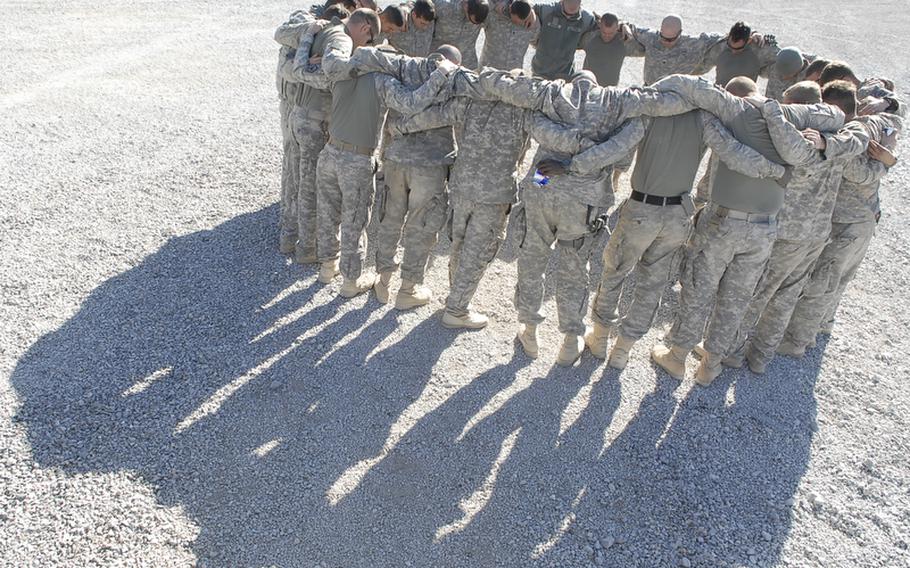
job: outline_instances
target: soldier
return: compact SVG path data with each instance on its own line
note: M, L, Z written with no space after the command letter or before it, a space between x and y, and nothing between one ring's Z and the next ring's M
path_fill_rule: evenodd
M866 128L857 122L849 122L839 133L827 134L807 130L805 146L788 147L784 144L776 144L784 160L807 164L793 170L785 192L784 202L778 217L778 233L762 276L727 356L722 362L726 366L739 368L746 361L753 372L760 374L764 372L783 336L799 296L830 234L831 216L845 168L851 160L866 150L870 138ZM821 100L840 108L848 121L853 119L856 106L855 91L849 82L836 81L828 84L821 92ZM772 138L797 135L795 128L784 120L779 102L767 99L761 110ZM785 102L789 104L815 103L813 91L798 83L785 92Z
M470 302L485 271L496 255L504 237L509 213L517 194L517 169L529 145L529 135L551 148L573 154L581 147L582 139L570 129L555 123L541 115L497 100L490 101L459 97L394 124L392 130L403 133L437 129L442 126L456 126L458 153L450 179L452 199L449 228L452 245L449 265L450 289L441 323L447 328L479 329L487 325L487 316L470 310Z
M324 274L330 274L338 264L339 246L337 227L341 227L340 270L344 279L340 295L349 298L369 290L377 282L374 274L363 274L362 267L365 250L365 232L372 204L375 166L373 155L377 146L385 107L406 114L414 113L430 105L447 81L447 75L456 68L454 63L442 59L422 87L412 90L390 75L375 73L359 75L350 71L357 65L349 59L348 78L332 81L332 114L327 145L319 157L317 168L319 199L319 252ZM355 46L366 45L365 37L351 35Z
M795 84L806 79L808 67L815 56L804 56L797 47L785 47L778 52L775 62L768 72L768 80L765 92L766 98L782 101L784 91Z
M725 36L721 34L702 34L697 37L683 35L681 17L672 14L664 17L659 31L625 25L623 30L626 35L632 36L637 43L637 48L630 55L644 58L643 79L645 84L649 85L671 74L700 74L704 72L705 57L710 48L724 41Z
M617 338L607 364L616 369L624 369L633 344L646 333L659 306L662 294L673 273L682 246L689 235L694 207L690 193L706 144L714 150L723 162L736 171L754 178L783 177L784 168L737 141L716 117L703 111L692 111L677 116L652 118L638 152L638 157L631 181L632 195L620 209L618 222L603 254L604 269L594 302L592 316L594 327L584 340L595 357L606 358L609 336L615 329ZM619 300L627 277L634 268L636 272L635 296L627 314L620 320L618 312Z
M605 86L617 86L625 57L636 50L638 45L631 36L625 36L622 32L621 25L616 15L611 13L604 13L598 21L598 34L590 34L583 47L585 54L583 69L592 71L597 79L598 84Z
M497 4L484 22L485 39L480 58L480 67L491 67L506 70L522 68L529 45L536 40L540 29L540 24L528 0L511 0L510 2Z
M385 7L379 14L381 28L382 32L375 41L376 44L384 43L387 39L391 45L391 38L396 35L405 31L409 14L406 7L393 5Z
M680 307L666 341L670 347L659 345L652 350L652 359L672 376L681 380L684 376L687 355L698 342L705 330L705 322L714 303L713 313L708 324L705 343L706 354L696 374L696 383L708 386L722 370L721 359L726 352L739 325L766 262L776 235L776 217L783 201L783 188L776 180L753 178L734 171L721 161L714 179L710 202L697 219L695 231L687 246L687 258L681 279ZM786 163L775 148L759 109L753 105L761 101L754 82L747 78L738 78L730 82L724 91L704 80L681 76L672 76L658 83L657 88L682 94L688 101L716 115L737 139L778 164ZM799 129L812 127L824 131L842 127L844 114L838 109L824 105L796 105L785 107L785 117Z
M777 353L802 358L807 347L813 344L817 333L831 333L836 311L846 287L853 278L866 253L881 215L879 193L880 181L897 162L893 153L902 124L901 118L891 113L857 117L871 132L868 156L860 156L849 163L844 171L844 180L838 193L832 217L832 227L828 243L819 257L809 281L804 288L792 315L783 340L777 349Z
M832 81L843 80L851 83L857 88L857 97L864 100L863 111L866 114L886 113L904 116L906 109L904 103L893 92L893 84L876 78L860 81L853 71L846 63L835 61L825 66L818 79L819 86L823 86Z
M409 9L405 29L399 33L390 35L388 40L391 45L406 55L413 57L425 57L429 54L435 26L436 14L435 7L432 0L417 0L407 5Z
M760 75L765 77L776 61L780 49L777 45L776 40L772 35L763 36L753 32L750 26L740 21L733 25L724 42L717 43L708 51L705 57L705 69L716 68L716 78L715 83L722 88L734 77L744 76L756 81Z
M533 75L549 79L567 79L575 73L574 62L575 52L583 47L583 42L587 34L596 30L597 22L594 16L587 11L581 9L581 0L559 0L558 2L547 4L534 4L534 11L541 27L535 44L536 50L531 63Z
M476 69L478 65L476 46L476 41L489 12L489 3L485 0L440 0L435 4L437 19L431 48L434 52L439 46L446 44L452 45L460 51L464 68Z

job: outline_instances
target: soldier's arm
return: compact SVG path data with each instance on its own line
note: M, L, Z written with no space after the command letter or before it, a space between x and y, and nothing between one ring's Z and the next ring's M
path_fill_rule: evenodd
M354 66L351 61L351 57L353 50L353 42L350 36L346 33L334 33L326 45L322 58L321 64L322 72L333 82L350 78Z
M697 107L684 97L674 91L663 91L650 87L631 87L620 92L620 97L622 112L619 119L625 120L642 116L656 117L661 116L673 116L691 111Z
M701 110L700 117L704 130L704 141L720 160L733 170L752 178L781 178L785 172L784 167L769 160L749 146L739 142L717 117Z
M372 47L362 47L355 50L350 59L350 64L358 73L363 74L371 72L377 72L384 73L401 78L401 67L404 61L409 59L414 60L402 54Z
M551 120L540 112L526 111L525 118L525 131L544 148L566 154L576 154L581 150L584 137L566 125Z
M872 159L865 155L861 155L849 161L844 171L844 178L859 185L869 185L881 180L887 174L889 170L882 162Z
M448 78L443 70L438 69L432 73L427 81L417 89L410 89L394 77L388 75L378 74L373 74L378 95L385 106L404 115L410 115L425 109L433 103L436 96L447 83Z
M849 159L861 155L867 150L870 139L870 132L859 122L852 121L844 125L842 129L832 133L820 133L825 140L825 147L824 154L827 159Z
M799 130L810 128L821 131L834 131L843 127L845 120L844 113L837 107L823 103L810 105L798 104L779 106L786 120L792 123Z
M616 133L612 135L605 141L574 156L568 168L569 173L585 174L591 173L622 160L638 145L645 135L645 127L642 119L637 118L626 121Z
M279 26L276 30L274 36L275 41L282 45L294 48L298 47L301 34L305 30L309 23L315 20L314 16L306 12L300 11L293 12L288 21Z
M696 40L697 49L693 54L693 66L695 69L694 73L699 74L705 73L715 66L716 62L716 57L721 53L726 42L726 35L714 33L701 33ZM709 58L710 54L715 56L714 61Z
M624 42L627 56L634 57L644 57L647 51L646 44L649 36L656 36L657 32L644 28L640 28L633 25L624 23L622 27L621 33L623 33Z
M662 92L673 92L679 95L693 106L707 111L716 116L725 124L729 124L749 103L742 99L733 95L703 78L685 75L671 75L650 86Z
M389 130L394 134L406 134L430 130L447 126L453 126L463 121L467 107L472 103L469 98L457 97L449 100L444 103L433 105L424 110L410 116L401 117L393 121Z
M542 111L553 117L552 108L552 98L559 95L559 89L563 83L551 81L520 75L513 75L509 72L496 70L491 68L485 68L475 79L471 79L470 97L486 100L499 100L520 108ZM463 94L465 91L456 86L456 94ZM471 75L465 75L468 79Z
M767 99L760 108L764 118L773 144L778 153L787 164L804 166L817 164L823 161L823 157L811 142L804 137L798 126L787 120L782 111L782 107L778 101Z
M323 73L320 64L309 64L310 50L315 34L307 31L304 35L296 52L281 68L280 72L285 79L292 82L300 82L317 89L328 90L333 81Z
M883 99L889 103L889 106L883 111L903 117L906 115L906 106L902 100L893 92L885 87L881 80L867 80L860 88L857 93L857 99L861 100L867 97L873 97Z

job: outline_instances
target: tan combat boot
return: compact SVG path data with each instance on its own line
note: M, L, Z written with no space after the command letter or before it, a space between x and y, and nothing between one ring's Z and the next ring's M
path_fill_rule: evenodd
M706 352L705 356L703 356L695 374L695 382L702 386L708 387L720 374L724 369L720 356Z
M705 357L707 353L704 347L704 342L702 341L695 346L693 350L694 355L700 359Z
M766 369L767 363L760 360L752 351L747 353L745 358L749 368L753 373L760 375L764 373Z
M739 352L729 355L722 360L722 365L729 368L733 368L738 369L743 366L745 357L741 352Z
M369 273L371 274L363 274L355 280L345 278L339 293L342 297L348 298L352 298L371 289L374 285L377 278L375 274Z
M425 305L429 303L432 297L432 293L428 287L411 282L403 279L396 298L395 308L399 310L405 310Z
M484 328L488 322L488 318L484 315L476 312L470 311L466 314L461 316L454 315L446 311L442 317L441 322L444 327L451 329L468 329L475 330Z
M307 254L300 248L298 247L293 250L294 256L294 262L298 264L314 264L318 262L318 258L316 257L315 253Z
M284 235L281 235L279 239L279 249L280 253L285 254L291 254L295 252L296 248L297 240L296 236L292 237Z
M325 284L330 284L339 273L339 264L338 260L334 260L330 261L324 262L321 265L318 277L318 282Z
M593 328L584 336L584 340L592 355L600 359L606 359L610 332L610 328L599 323L595 322Z
M776 353L796 358L802 358L805 354L805 347L800 347L789 341L785 340L780 344L776 350Z
M379 302L383 304L388 304L390 297L389 286L392 275L392 272L382 272L374 285L374 291Z
M564 341L557 358L557 364L566 367L571 367L580 357L584 349L585 344L583 336L567 333L564 337Z
M612 369L623 370L627 364L630 352L636 340L625 337L619 334L610 353L608 364Z
M521 324L517 338L522 346L524 351L529 358L536 359L539 353L537 339L537 324Z
M684 380L686 371L686 359L688 355L688 351L676 346L669 348L663 345L656 345L651 352L651 357L654 362L666 371L669 375L678 380Z

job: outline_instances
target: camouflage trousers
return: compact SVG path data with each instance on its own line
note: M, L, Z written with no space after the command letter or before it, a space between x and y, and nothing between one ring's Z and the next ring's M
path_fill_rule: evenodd
M456 316L462 316L468 313L470 303L485 271L498 252L504 239L511 204L490 204L461 199L453 202L449 224L449 237L452 243L449 260L449 274L450 290L446 302L446 312Z
M603 273L594 301L592 319L604 326L618 329L620 335L636 340L645 335L650 327L668 283L678 264L684 244L691 231L691 217L682 205L657 206L627 199L620 209L617 224L603 252ZM634 269L636 273L635 294L627 314L621 320L618 310L621 294L630 292L623 285Z
M575 200L561 192L528 186L523 191L523 205L516 218L519 246L517 264L518 269L515 302L520 323L539 324L546 318L542 310L544 291L544 276L554 245L558 254L557 267L556 301L559 319L559 328L562 333L580 335L585 332L584 317L587 313L589 286L589 260L599 236L589 228L589 223L605 210Z
M727 353L733 338L740 325L763 271L776 236L776 222L756 223L719 216L714 205L709 204L697 217L695 230L687 245L681 281L680 303L675 320L667 337L670 344L690 351L705 336L705 348L709 353L720 354ZM705 322L710 313L710 319L705 331Z
M789 323L785 337L788 342L798 346L806 346L811 343L822 326L833 322L836 311L846 287L854 277L867 251L875 231L876 221L870 220L865 222L845 224L833 223L830 237L827 244L818 259L809 281L804 288Z
M374 177L376 162L374 158L339 149L328 143L319 155L316 172L318 195L318 256L320 263L340 258L340 273L347 279L356 279L361 275L367 244L366 228L369 222L374 190Z
M291 131L297 148L299 181L296 202L296 229L298 240L295 254L298 258L317 257L317 164L320 153L325 146L328 138L328 122L307 116L306 108L297 106L291 113Z
M290 124L290 118L292 111L292 105L287 100L281 99L279 105L283 153L280 192L279 235L282 248L293 247L298 238L297 221L297 199L299 172L299 148L295 142Z
M800 295L809 278L813 268L825 245L824 241L807 242L783 240L776 240L763 274L730 349L729 355L740 359L745 356L748 347L750 360L767 364L773 358L786 330Z
M395 271L398 267L395 258L399 242L403 244L403 254L401 264L401 279L416 283L422 283L430 253L437 243L438 233L445 223L447 210L446 184L449 166L445 165L436 165L420 167L408 166L387 160L384 164L384 184L378 224L376 260L377 271L381 273Z
M706 171L697 184L696 189L695 202L698 207L704 206L710 199L710 195L713 177L715 176L718 166L718 157L712 152L710 152Z

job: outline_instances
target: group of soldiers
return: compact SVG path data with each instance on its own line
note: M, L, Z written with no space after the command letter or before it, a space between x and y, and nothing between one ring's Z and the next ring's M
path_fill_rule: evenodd
M819 332L829 333L840 298L863 258L880 216L878 184L896 162L894 153L904 108L889 80L858 78L847 64L807 55L739 22L726 34L686 35L680 16L668 15L656 31L624 23L614 14L594 15L582 9L580 0L531 5L528 1L419 0L378 10L371 0L331 0L326 5L294 13L276 32L284 155L281 195L280 250L302 264L317 263L322 284L342 275L341 296L349 298L372 290L382 304L391 301L391 276L401 270L394 307L405 310L429 303L432 292L423 284L428 259L441 231L451 240L448 293L441 325L451 328L482 329L488 320L469 306L481 278L502 244L510 217L518 243L515 306L520 324L517 338L528 357L538 356L537 328L543 321L544 274L552 254L557 254L555 297L563 340L556 363L574 365L586 347L613 368L624 369L633 345L648 331L668 284L679 277L679 307L665 342L653 348L651 358L677 380L685 377L687 356L694 350L700 357L694 380L707 387L725 368L747 366L760 374L776 353L800 358ZM644 86L616 87L625 57L644 57ZM618 207L613 233L606 227L617 177L631 169L631 196ZM584 325L589 306L589 259L602 248L604 267L591 309L592 328ZM375 197L378 220L375 272L365 270L366 236ZM518 172L533 139L538 144L530 170L521 181ZM706 147L711 151L707 172L692 192ZM520 70L530 45L535 46L530 73ZM624 316L617 309L624 293L633 298ZM575 69L576 51L585 51L583 70ZM476 41L482 29L485 39L478 62ZM760 75L768 79L763 96L755 83ZM383 188L374 190L381 157ZM697 76L715 69L715 83Z

